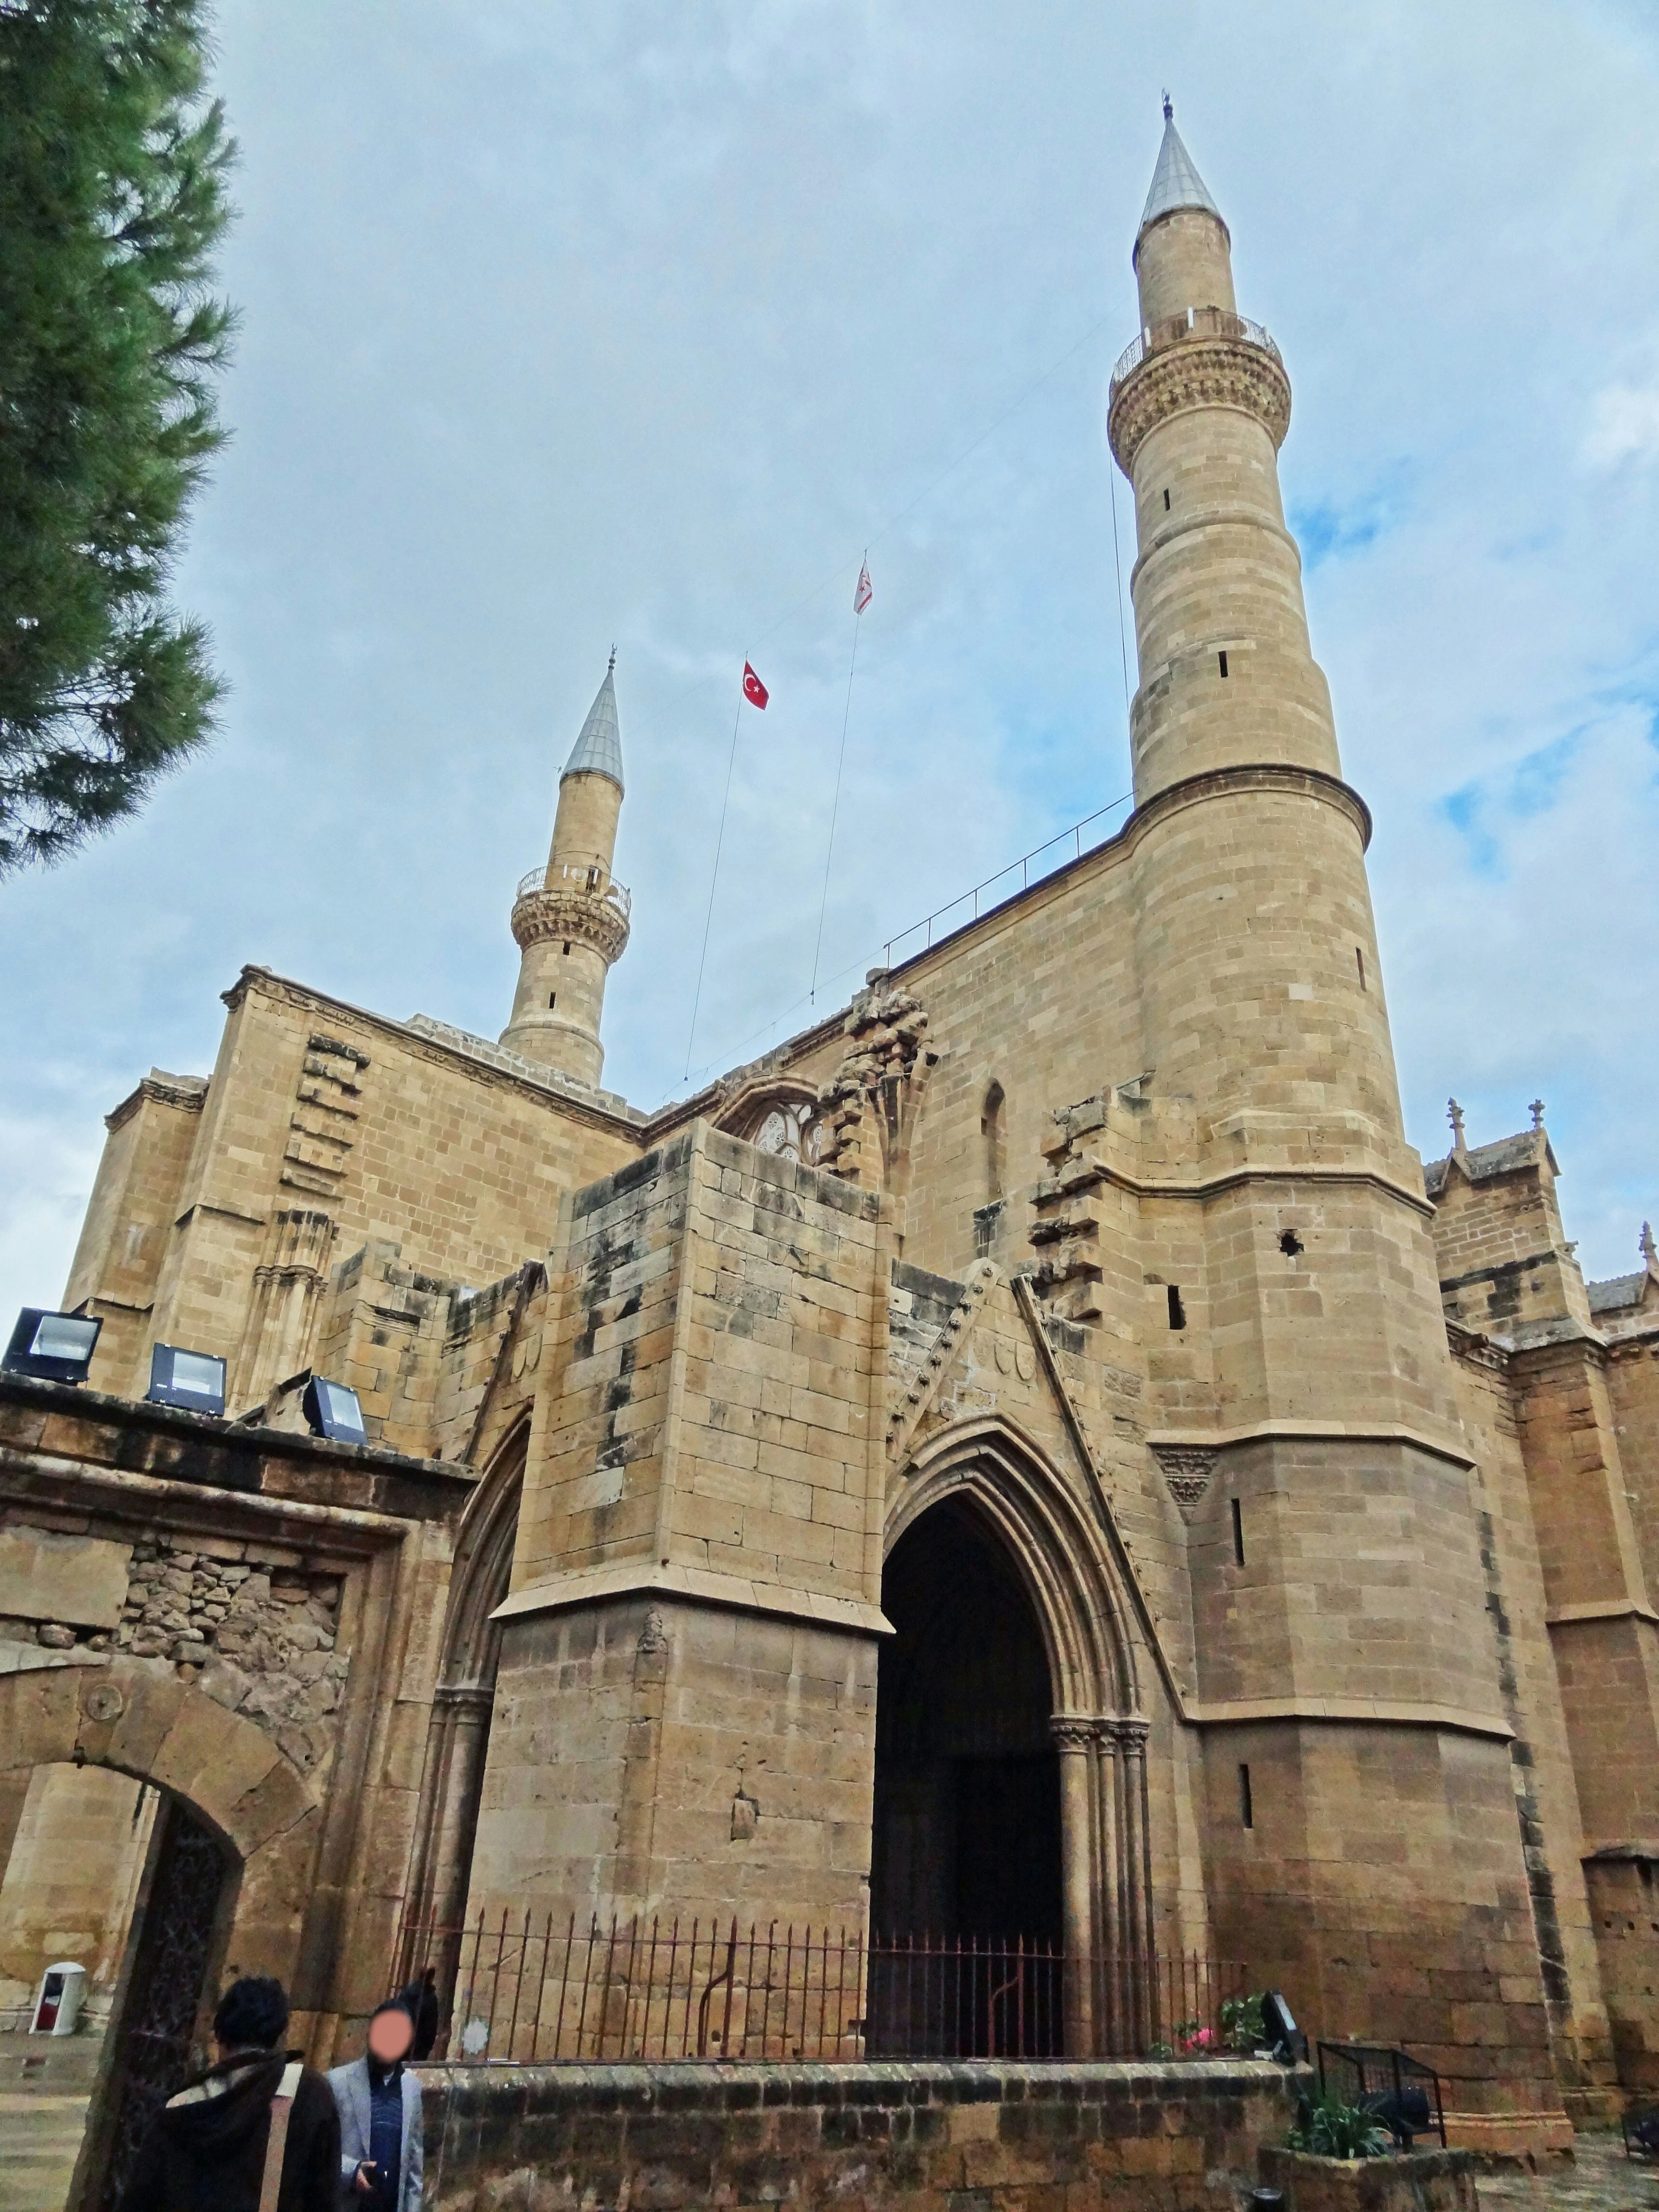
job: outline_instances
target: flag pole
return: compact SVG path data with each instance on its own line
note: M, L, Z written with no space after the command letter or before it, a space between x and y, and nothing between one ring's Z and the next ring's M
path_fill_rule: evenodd
M856 604L854 631L837 764L822 896L808 1005L815 1004L817 978L819 968L838 808L855 667L863 608ZM866 547L860 572L860 586L868 564Z
M738 698L731 742L727 771L713 869L688 1043L685 1079L689 1081L696 1028L707 955L723 838L726 820L744 693L740 678ZM745 672L749 665L745 656Z

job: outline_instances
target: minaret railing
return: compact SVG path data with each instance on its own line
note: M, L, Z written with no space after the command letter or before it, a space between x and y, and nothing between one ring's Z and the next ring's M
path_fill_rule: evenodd
M527 872L518 885L514 900L521 900L544 891L573 892L599 899L615 906L624 918L631 915L631 893L627 888L591 864L567 863L554 866L544 864Z
M1267 350L1276 362L1281 358L1276 343L1261 325L1220 307L1189 307L1181 313L1143 328L1115 364L1110 381L1113 393L1148 356L1165 348L1194 338L1220 337L1243 341Z

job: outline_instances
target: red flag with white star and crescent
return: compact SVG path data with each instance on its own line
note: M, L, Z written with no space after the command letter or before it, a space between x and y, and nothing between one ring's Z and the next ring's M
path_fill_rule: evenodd
M745 661L743 678L743 691L744 698L755 708L763 710L767 706L769 695L768 690L749 663Z
M855 590L854 610L856 615L860 615L872 600L872 586L866 562L862 565Z

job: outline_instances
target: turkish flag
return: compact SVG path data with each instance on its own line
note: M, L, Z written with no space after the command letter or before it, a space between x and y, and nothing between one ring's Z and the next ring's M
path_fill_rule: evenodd
M745 661L743 678L743 693L749 703L759 709L764 709L768 703L769 693L750 664Z

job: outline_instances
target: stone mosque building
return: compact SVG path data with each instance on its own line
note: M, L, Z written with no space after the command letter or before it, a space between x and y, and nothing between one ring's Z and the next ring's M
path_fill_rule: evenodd
M1371 817L1344 773L1277 478L1291 389L1275 343L1235 305L1229 229L1170 119L1134 246L1142 325L1111 379L1109 437L1136 505L1134 810L1121 832L866 986L847 1008L689 1098L648 1115L601 1086L603 993L630 923L611 863L626 781L614 674L607 672L561 776L550 853L511 906L522 970L501 1042L368 1012L255 965L240 971L210 1075L149 1074L115 1110L64 1304L104 1324L88 1389L0 1377L0 1856L18 1838L0 1931L92 1920L119 1888L120 1838L93 1852L83 1812L147 1840L131 1955L176 1957L173 2030L231 1966L282 1973L325 2061L437 1930L515 1915L786 1923L915 1938L1031 1936L1079 1959L1239 1960L1316 2033L1397 2040L1443 2073L1457 2141L1539 2147L1659 2075L1659 1266L1586 1285L1557 1206L1558 1163L1543 1125L1424 1164L1405 1139L1365 861ZM156 1343L226 1360L223 1420L144 1402ZM300 1401L313 1372L360 1393L367 1446L312 1437ZM1109 2048L1097 1987L1067 1994L1066 2051ZM28 1889L75 1868L99 1893L28 1920ZM118 2022L150 1997L131 1965L109 1995Z

